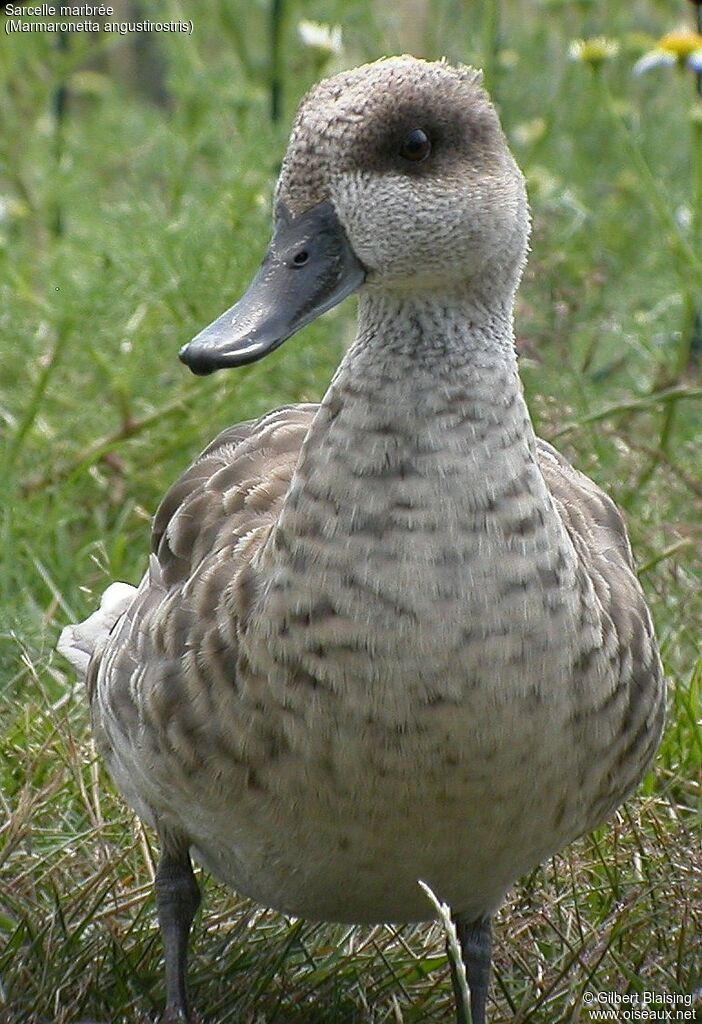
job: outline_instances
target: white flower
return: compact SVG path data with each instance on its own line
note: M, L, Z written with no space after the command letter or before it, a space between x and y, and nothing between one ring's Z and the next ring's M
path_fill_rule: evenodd
M594 68L599 68L601 64L616 57L619 52L619 44L617 40L602 36L585 39L576 39L571 42L569 48L569 56L571 60L579 61L589 64Z
M343 46L341 25L332 26L308 20L301 20L298 25L298 35L304 45L315 51L321 56L329 56L341 54Z

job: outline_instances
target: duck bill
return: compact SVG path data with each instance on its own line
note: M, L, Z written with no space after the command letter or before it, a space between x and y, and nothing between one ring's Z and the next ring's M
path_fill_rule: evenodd
M293 219L281 202L277 208L274 234L260 269L243 297L181 349L179 357L195 374L204 375L221 368L242 366L256 361L276 349L288 338L359 288L365 277L365 269L354 254L331 202L325 201Z

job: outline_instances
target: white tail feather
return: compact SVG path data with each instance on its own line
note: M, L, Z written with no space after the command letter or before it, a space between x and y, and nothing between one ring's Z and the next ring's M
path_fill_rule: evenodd
M72 665L80 677L85 677L91 657L103 647L111 630L119 617L124 613L136 594L138 588L122 582L115 582L106 589L102 596L99 608L83 622L66 626L63 630L57 644L57 649Z

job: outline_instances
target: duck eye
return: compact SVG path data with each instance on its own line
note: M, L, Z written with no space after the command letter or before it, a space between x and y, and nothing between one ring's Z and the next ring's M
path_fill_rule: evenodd
M400 154L402 158L410 161L417 162L423 161L430 155L432 147L431 142L427 134L421 128L415 128L406 135L402 143L400 150Z

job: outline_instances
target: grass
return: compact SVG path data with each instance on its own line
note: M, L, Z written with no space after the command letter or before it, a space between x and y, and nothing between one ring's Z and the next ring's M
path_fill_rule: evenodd
M149 518L164 490L219 428L284 403L320 397L353 330L353 303L346 303L261 365L202 381L194 379L176 362L177 347L239 294L256 267L268 236L270 196L295 102L320 71L321 59L297 42L292 4L280 26L281 122L270 125L266 6L220 3L193 14L194 35L159 39L170 106L156 107L135 91L105 40L71 38L63 51L49 37L4 37L0 54L0 457L2 464L0 539L0 1021L5 1024L148 1020L163 1002L161 956L151 897L155 842L122 805L92 750L85 697L53 650L60 626L88 613L111 578L138 581L146 557ZM645 42L687 15L689 5L638 0L605 14L596 3L434 1L413 48L427 57L443 54L484 65L508 135L529 182L534 218L533 250L517 313L522 372L537 430L609 491L625 510L670 682L670 720L654 770L611 824L572 846L515 887L498 919L492 1021L588 1021L585 992L690 994L699 988L700 884L699 801L702 590L702 416L700 358L688 358L689 312L702 283L684 213L693 193L690 137L691 79L667 68L635 81L629 69ZM286 920L208 882L195 936L191 980L197 1005L208 1020L222 1022L444 1022L451 1019L449 986L440 929L347 929ZM316 0L304 15L344 25L345 49L328 71L407 47L410 21L388 5ZM566 57L571 37L604 33L621 40L620 54L597 74ZM57 89L68 89L65 114L56 118ZM177 0L168 0L168 16L186 16Z

